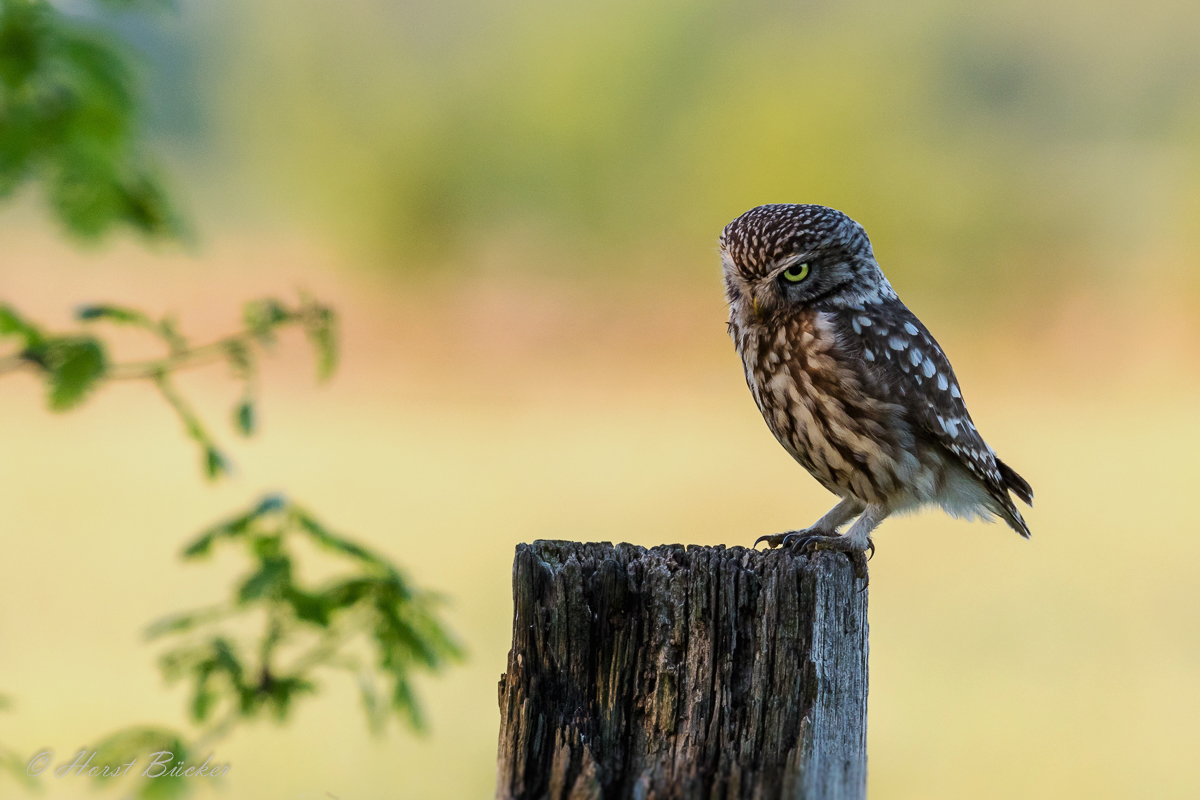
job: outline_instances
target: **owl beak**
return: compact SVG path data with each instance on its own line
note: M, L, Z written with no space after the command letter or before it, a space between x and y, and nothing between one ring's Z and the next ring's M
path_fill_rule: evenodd
M757 320L762 321L762 316L761 307L759 299L756 296L752 298L752 310L754 315Z

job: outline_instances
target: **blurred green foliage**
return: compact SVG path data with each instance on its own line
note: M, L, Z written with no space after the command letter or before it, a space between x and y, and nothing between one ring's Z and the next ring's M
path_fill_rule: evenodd
M69 17L46 0L0 0L0 198L9 196L25 183L39 182L48 202L69 233L84 239L96 239L121 224L151 238L180 237L184 231L157 173L140 146L137 115L138 99L129 58L123 46L103 26L78 17ZM133 8L162 5L148 0L108 0L107 6Z
M224 544L237 544L253 566L238 582L228 603L165 617L146 630L150 639L171 639L174 643L159 659L167 682L185 681L190 684L189 718L202 731L195 737L157 726L133 726L111 734L94 747L96 764L124 764L162 750L172 755L171 763L198 766L211 753L211 746L240 725L268 714L281 724L289 718L300 698L318 693L320 672L347 672L355 679L371 731L381 734L393 716L413 730L422 731L425 723L411 681L414 671L434 673L463 654L460 647L438 617L439 596L413 587L396 566L377 554L333 532L303 508L279 495L270 495L248 510L207 529L182 551L184 560L200 560ZM131 774L134 794L144 800L185 797L196 783L171 774L142 779L140 768ZM332 556L342 569L317 586L301 581L304 544L310 557ZM100 786L115 779L97 778Z
M1200 253L1200 7L1181 0L1044 4L1023 0L984 4L945 0L826 2L631 0L580 3L362 0L351 7L258 0L225 4L210 17L211 87L231 144L285 202L363 252L402 270L437 264L457 274L481 252L499 247L532 270L621 275L640 262L660 271L705 270L716 280L711 255L719 228L743 210L764 202L818 202L843 209L868 226L882 260L908 284L989 287L991 297L1072 280L1122 282L1134 254Z
M195 768L202 762L188 763L195 749L177 732L169 729L146 726L134 726L110 735L95 746L93 760L96 764L120 766L133 762L137 769L124 772L119 776L93 775L94 786L100 788L127 776L138 776L149 769L150 755L157 753L167 753L171 755L166 769L185 763ZM147 800L170 800L185 797L197 781L184 775L163 771L158 777L137 778L137 787L132 795Z
M207 729L196 739L160 727L132 726L101 740L92 758L118 765L155 751L170 752L174 765L202 753L239 723L268 710L279 722L286 720L299 696L317 693L316 672L333 667L355 675L371 729L381 732L392 715L417 731L425 726L410 678L415 670L435 672L462 653L437 616L438 597L417 589L387 560L327 529L308 512L280 496L269 496L249 511L210 529L184 551L185 560L203 557L222 541L240 542L255 565L226 605L163 619L149 634L184 639L161 657L166 679L192 682L191 720ZM67 231L80 239L97 239L123 224L148 237L180 237L185 232L140 144L142 124L128 53L105 17L70 16L46 0L0 0L0 200L13 195L23 184L38 183ZM153 319L138 309L104 304L82 306L75 315L83 323L103 322L140 328L159 339L167 351L160 359L115 363L104 340L93 333L52 334L5 303L0 305L0 338L16 346L0 356L0 374L27 369L45 380L49 409L62 412L80 404L106 380L153 381L202 452L205 475L212 479L230 472L229 462L171 378L179 370L224 361L244 389L232 412L233 428L244 437L255 433L258 355L274 345L279 328L300 326L316 352L318 380L329 379L338 364L337 318L333 310L304 295L295 307L270 298L245 304L242 330L210 344L192 345L172 318ZM299 582L294 542L299 538L350 565L338 579L318 587ZM191 790L183 775L171 774L139 780L136 795L148 799L181 797ZM0 767L31 789L39 788L19 755L0 746ZM155 0L103 0L110 9L141 10L166 4ZM238 629L259 619L263 627L249 647L239 642Z
M192 683L191 717L198 724L210 723L219 711L229 719L252 718L267 709L280 721L287 719L298 697L316 691L315 672L332 667L355 675L371 728L380 731L391 713L418 730L425 725L409 679L414 668L434 672L462 653L436 616L438 597L413 588L394 565L363 547L332 532L302 507L274 494L263 499L254 508L208 529L182 552L186 560L205 558L224 543L239 544L254 567L237 585L229 604L161 619L148 630L152 639L168 635L190 637L188 641L169 650L159 662L168 680L186 679ZM318 587L300 584L296 546L301 540L347 565L350 570ZM239 645L230 622L250 618L261 624L253 645Z
M110 735L95 746L94 760L116 766L158 751L170 753L172 765L209 753L211 745L241 723L268 712L279 722L286 721L300 697L318 693L317 672L330 669L348 671L356 680L371 730L382 732L393 715L418 732L425 724L411 681L414 671L436 672L463 653L438 616L440 597L414 587L397 567L384 558L328 529L305 509L279 495L271 495L248 511L209 528L183 551L184 560L202 559L226 543L240 544L254 566L236 585L229 603L163 618L148 629L151 638L168 636L179 642L160 657L160 666L168 682L187 680L191 685L190 719L204 731L196 737L159 727L133 726ZM314 349L318 379L329 379L338 364L337 318L332 309L304 295L295 307L270 298L245 303L242 330L205 345L192 345L172 318L154 319L138 309L106 304L85 305L76 310L79 321L134 326L158 338L168 351L159 359L114 363L102 338L91 334L52 334L6 305L0 305L0 338L16 342L16 350L0 357L0 373L31 369L46 381L49 409L61 412L79 405L103 380L151 380L180 417L189 436L202 448L205 474L212 479L228 472L230 464L171 378L176 371L222 361L245 386L233 413L233 427L244 436L254 433L258 355L275 344L277 332L286 325L303 327ZM185 797L194 785L172 772L137 780L135 794L145 800ZM315 586L300 579L300 543L307 544L318 566L329 567L329 556L344 567L337 577ZM25 759L0 745L0 767L31 789L39 784L25 772ZM100 776L97 786L113 779Z
M272 298L247 302L243 309L244 329L212 343L192 346L171 317L155 320L137 309L111 305L86 305L77 309L76 317L83 322L103 321L140 328L161 340L168 352L162 358L130 363L113 363L103 340L92 334L51 334L24 318L10 305L0 304L0 340L7 338L17 341L17 351L0 356L0 374L22 369L35 371L46 381L48 407L53 411L66 411L76 406L104 380L147 380L153 382L183 422L186 432L201 450L206 477L215 479L230 472L230 463L194 410L176 388L171 375L180 370L224 360L235 379L243 383L243 392L232 413L233 428L244 437L252 435L256 426L257 366L259 352L274 346L277 329L288 326L303 327L316 354L318 381L330 378L337 365L337 314L305 294L294 308Z

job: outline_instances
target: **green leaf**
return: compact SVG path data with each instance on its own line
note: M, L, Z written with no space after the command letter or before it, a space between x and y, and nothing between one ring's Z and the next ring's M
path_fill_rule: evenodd
M387 563L382 559L359 545L329 531L314 518L302 509L295 507L296 520L300 523L302 529L312 537L317 544L324 548L347 555L362 561L384 567Z
M406 677L397 677L392 695L392 707L399 714L406 718L411 728L417 732L423 732L427 729L421 707L416 698Z
M215 704L217 699L216 695L206 683L197 688L193 698L191 710L191 715L194 720L202 722L207 719L210 712Z
M188 436L194 440L203 450L203 467L206 477L212 480L231 472L231 465L225 457L218 449L202 423L191 407L175 388L166 370L157 373L153 379L163 397L173 408L183 423Z
M314 304L308 311L306 318L306 332L316 354L318 381L328 380L335 372L338 362L338 342L336 314L332 309Z
M209 444L205 447L204 458L204 467L206 476L210 479L215 479L231 473L232 467L227 458L213 444Z
M261 560L259 569L243 582L237 591L237 602L244 605L263 598L279 598L284 596L291 583L291 560L285 556L270 556Z
M294 699L299 694L312 694L316 692L316 685L310 681L299 677L290 676L288 677L276 677L268 681L264 681L264 685L260 687L260 691L264 692L277 720L284 721L287 717Z
M134 759L144 759L147 754L163 750L181 755L186 748L182 734L170 729L145 726L135 726L115 732L104 738L92 747L97 752L93 762L105 765L122 765ZM99 784L111 780L112 776L97 776L96 779ZM131 769L130 774L139 774L142 770L135 772Z
M189 711L194 721L201 722L208 718L216 708L222 705L240 710L247 699L244 692L247 687L244 678L246 670L234 644L222 636L216 636L201 645L184 647L170 651L160 658L160 665L169 683L185 677L189 678L192 685L192 696ZM253 691L248 698L251 704L248 708L252 710L254 702Z
M49 11L43 4L5 2L0 13L0 77L9 88L15 88L23 84L38 67L39 59L46 49Z
M189 631L201 625L210 623L228 616L230 612L226 607L217 607L199 611L176 614L161 618L147 627L145 634L147 639L153 639L165 635Z
M0 305L0 336L16 335L25 339L27 348L34 348L39 346L44 338L38 328L26 321L9 305Z
M186 243L191 237L189 231L169 200L168 193L158 177L149 173L141 173L125 179L121 187L121 205L118 220L127 224L149 238L175 239Z
M95 746L94 764L121 766L136 761L128 772L123 772L121 779L128 778L136 782L137 789L133 795L146 800L173 800L186 796L191 787L183 775L174 776L165 773L153 778L140 776L148 767L150 754L163 752L171 754L171 760L165 764L167 770L182 762L186 762L193 767L191 748L181 733L169 729L139 726L123 730L109 736ZM97 787L101 787L115 779L111 776L98 775L92 777Z
M273 329L290 320L292 316L285 307L278 301L272 298L263 299L245 303L243 310L243 316L245 324L255 338L265 343L273 342Z
M282 510L287 504L286 498L279 494L272 494L263 497L251 511L238 515L205 530L182 552L182 557L186 560L208 555L214 542L220 538L238 538L246 534L259 519L267 515Z
M242 435L248 437L254 433L256 421L255 418L255 407L253 401L249 399L244 399L234 408L234 424L237 431Z
M297 619L315 624L322 627L329 627L332 612L336 607L334 599L324 593L308 593L290 585L284 593L283 598L291 607Z
M263 497L252 513L256 518L273 512L282 510L289 504L284 495L275 493Z
M90 337L61 337L46 341L43 348L42 363L48 373L49 407L55 411L63 411L76 406L107 372L108 362L103 346L98 340Z
M329 604L336 608L343 608L355 605L361 600L371 594L377 581L373 579L356 578L337 583L326 590L325 595Z
M84 305L77 308L75 314L76 318L83 321L105 320L120 324L131 324L146 327L153 327L152 321L142 312L136 309L104 304Z

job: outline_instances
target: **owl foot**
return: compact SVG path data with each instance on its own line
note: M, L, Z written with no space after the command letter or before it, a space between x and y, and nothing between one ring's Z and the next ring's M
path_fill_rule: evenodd
M856 576L864 581L864 589L868 580L867 561L874 555L875 547L871 538L866 539L865 547L851 536L805 531L797 531L782 535L781 544L799 554L812 554L824 550L846 554L854 568Z
M834 537L840 539L838 535L828 533L824 530L815 526L811 528L803 528L799 530L785 530L784 533L758 537L751 547L757 547L767 542L767 549L774 549L793 541L798 536Z

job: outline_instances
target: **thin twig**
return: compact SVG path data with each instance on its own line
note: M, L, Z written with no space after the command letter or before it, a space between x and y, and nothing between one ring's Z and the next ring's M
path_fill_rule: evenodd
M213 343L192 348L164 358L111 365L105 377L111 380L140 380L153 379L160 374L208 365L222 360L229 345L234 342L250 339L252 335L248 332L227 337Z

